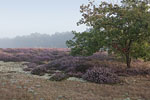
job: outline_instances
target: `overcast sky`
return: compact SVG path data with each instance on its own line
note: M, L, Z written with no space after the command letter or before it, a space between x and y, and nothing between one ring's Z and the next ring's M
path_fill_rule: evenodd
M76 22L78 22L81 17L81 15L79 11L80 9L80 5L84 3L85 4L89 1L87 0L0 0L0 38L7 37L14 37L17 35L27 35L31 33L37 32L42 33L53 34L56 32L62 32L75 30L78 31L83 31L87 28L84 26L78 26L77 27ZM109 1L114 1L112 0L106 0ZM97 0L99 1L101 0Z

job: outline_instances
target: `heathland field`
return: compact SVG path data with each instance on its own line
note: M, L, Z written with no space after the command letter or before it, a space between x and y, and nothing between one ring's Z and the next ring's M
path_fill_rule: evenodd
M74 57L69 54L70 50L68 49L35 49L29 48L31 49L1 49L0 52L0 100L150 100L150 62L145 62L141 60L133 60L131 68L126 69L126 65L118 58L114 57L114 55L108 56L106 52L99 52L87 57L79 56Z

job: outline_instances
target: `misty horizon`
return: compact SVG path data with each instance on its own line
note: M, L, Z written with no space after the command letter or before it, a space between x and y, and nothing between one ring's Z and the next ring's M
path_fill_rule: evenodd
M61 33L56 33L51 35L47 34L35 33L33 33L29 35L17 36L13 38L0 38L0 48L67 48L66 41L72 39L73 37L73 36L72 32L63 32Z
M0 38L1 39L12 39L18 37L24 37L29 36L33 34L37 34L46 35L52 36L56 34L60 34L71 33L73 31L67 31L63 32L59 32L51 33L46 33L34 32L26 34L17 34L13 36L9 36L5 37L7 36L1 37ZM87 30L87 29L86 28L86 30Z

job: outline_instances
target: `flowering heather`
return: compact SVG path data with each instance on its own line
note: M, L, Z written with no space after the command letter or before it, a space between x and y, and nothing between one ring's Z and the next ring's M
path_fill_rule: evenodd
M24 65L28 66L22 70L26 71L31 71L35 68L39 66L35 63L25 63Z
M120 69L122 68L118 69L115 68L113 69L115 73L119 76L131 76L144 75L142 76L146 75L150 75L150 68L134 68L124 69Z
M117 75L113 73L111 69L105 67L101 67L97 68L99 67L95 67L91 69L90 69L83 75L83 79L84 79L88 81L102 84L112 84L120 82L120 81Z
M63 74L65 73L57 72L59 73L55 73L50 79L52 81L61 81L69 77L67 76L69 75Z
M34 68L38 66L36 63L25 63L24 65L28 66L30 68Z
M40 49L36 48L38 49L31 48L27 48L13 49L10 48L6 49L0 49L0 60L5 61L25 61L30 62L37 63L41 64L44 61L49 61L61 58L62 57L70 55L68 53L69 49L53 49L55 48L47 49L49 48L45 49L42 49L38 48Z
M46 73L51 74L55 74L54 79L59 80L63 79L63 77L67 76L74 77L83 78L86 80L97 83L109 83L107 84L115 83L119 82L118 76L126 76L145 75L150 75L150 68L147 67L145 68L142 67L143 62L136 64L136 61L134 66L134 67L133 67L129 69L125 69L125 64L122 63L117 60L112 56L107 56L109 55L105 52L98 52L90 56L85 57L81 56L75 56L77 57L71 56L69 54L69 49L39 49L25 48L22 48L18 49L0 49L0 60L3 61L12 61L17 62L24 61L29 63L24 63L27 67L22 70L26 71L30 71L32 73L30 74L39 75L43 75ZM56 70L64 72L62 75L57 73L56 75ZM139 67L135 67L136 66L141 66Z
M78 72L68 72L67 74L68 76L73 77L82 78L83 74L84 73Z
M62 70L66 72L71 72L69 71L78 72L86 72L87 68L88 70L90 66L91 67L88 63L85 63L90 59L87 59L83 57L79 57L67 56L69 57L65 57L58 59L55 60L46 65L47 69L51 69Z
M37 75L41 76L44 75L47 71L45 67L42 66L44 65L40 65L40 66L33 68L33 71L32 69L31 74Z

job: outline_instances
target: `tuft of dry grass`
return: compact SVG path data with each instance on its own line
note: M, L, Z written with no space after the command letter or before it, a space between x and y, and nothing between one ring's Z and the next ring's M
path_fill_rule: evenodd
M149 100L150 96L150 76L145 77L143 76L121 77L121 79L125 81L124 82L120 84L112 85L98 84L86 82L66 81L58 82L54 82L47 80L30 76L24 75L26 74L12 73L8 74L4 73L0 73L0 100L123 100L127 98L129 98L132 100L140 100L138 99L145 100Z

